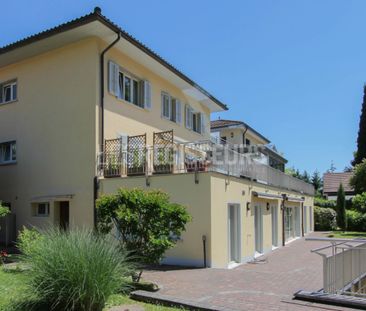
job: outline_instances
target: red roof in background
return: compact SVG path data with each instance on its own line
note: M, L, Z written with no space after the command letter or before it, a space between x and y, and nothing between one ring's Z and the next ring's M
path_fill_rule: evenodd
M349 183L350 179L353 174L353 172L346 172L342 173L325 173L323 176L323 192L326 193L336 193L338 190L340 184L342 183L345 192L352 192L353 190Z

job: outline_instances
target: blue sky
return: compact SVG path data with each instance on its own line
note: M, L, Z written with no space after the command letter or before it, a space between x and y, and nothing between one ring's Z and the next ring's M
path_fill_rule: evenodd
M332 160L339 171L350 163L356 143L363 88L366 77L366 55L365 24L366 0L240 0L234 1L194 0L86 1L32 1L9 1L2 3L2 12L9 12L13 14L2 14L0 21L0 46L7 44L92 11L95 6L100 6L104 14L165 58L229 106L231 110L212 117L243 120L269 138L289 160L289 165L311 172L317 169L322 172L329 168Z

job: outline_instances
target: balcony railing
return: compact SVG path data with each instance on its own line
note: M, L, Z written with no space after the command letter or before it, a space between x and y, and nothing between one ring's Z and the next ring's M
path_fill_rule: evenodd
M312 195L314 194L314 189L312 185L284 173L267 165L259 163L255 160L257 155L250 153L241 153L234 150L228 145L224 145L216 144L211 141L198 141L200 142L176 143L150 146L138 145L119 144L106 150L98 156L98 172L99 176L110 177L121 177L135 175L144 175L163 174L212 171L238 177L250 179L261 183L299 192Z

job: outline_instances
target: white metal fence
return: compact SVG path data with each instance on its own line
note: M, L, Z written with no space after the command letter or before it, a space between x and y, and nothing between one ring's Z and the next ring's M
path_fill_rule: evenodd
M318 241L326 241L331 244L311 251L322 256L323 260L323 292L331 294L345 294L349 295L362 296L366 297L366 240L335 239L321 238L308 238L305 240Z

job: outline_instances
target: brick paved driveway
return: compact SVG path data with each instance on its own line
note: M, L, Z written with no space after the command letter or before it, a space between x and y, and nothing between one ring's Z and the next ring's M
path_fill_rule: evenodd
M276 250L261 258L262 262L245 264L231 270L217 269L167 269L163 271L152 270L144 272L143 278L157 283L161 288L158 293L165 296L206 305L222 307L233 310L286 310L290 311L313 310L351 310L351 309L304 302L292 299L294 293L299 290L305 290L314 291L322 288L322 264L321 257L310 252L311 249L325 245L320 242L307 242L303 239L299 239L282 248Z

